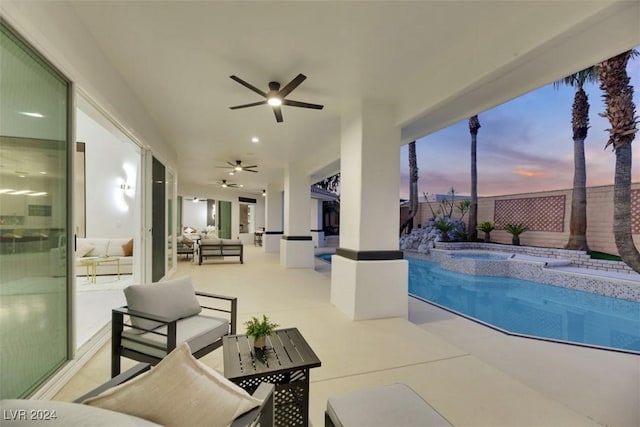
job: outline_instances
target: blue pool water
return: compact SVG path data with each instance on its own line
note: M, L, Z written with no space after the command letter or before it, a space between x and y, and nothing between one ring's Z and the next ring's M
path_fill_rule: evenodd
M316 255L316 257L321 259L326 262L331 263L331 256L334 255L330 253L328 254L322 254Z
M576 290L505 277L474 276L443 270L438 263L409 258L409 294L489 325L515 334L640 353L640 303L613 298Z

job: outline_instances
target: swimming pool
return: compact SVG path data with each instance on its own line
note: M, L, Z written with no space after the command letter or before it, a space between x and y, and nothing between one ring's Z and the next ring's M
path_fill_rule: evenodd
M334 254L330 253L326 253L328 254L320 254L316 255L316 257L326 262L331 263L331 256Z
M511 334L618 350L640 354L640 303L590 293L578 290L559 287L507 277L475 276L444 270L437 263L409 257L409 293L418 298Z

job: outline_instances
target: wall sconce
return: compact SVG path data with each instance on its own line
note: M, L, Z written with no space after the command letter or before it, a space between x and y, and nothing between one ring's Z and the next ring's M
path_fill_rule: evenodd
M262 192L262 196L265 197L266 195L266 190L263 189Z

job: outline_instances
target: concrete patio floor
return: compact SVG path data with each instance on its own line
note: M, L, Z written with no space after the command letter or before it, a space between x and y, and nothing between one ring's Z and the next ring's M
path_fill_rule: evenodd
M264 253L261 247L245 246L245 263L207 263L200 266L180 260L177 276L190 276L198 290L238 296L239 324L251 316L265 314L283 327L297 327L322 361L322 366L311 370L310 417L313 426L324 426L323 413L329 396L376 385L398 382L406 382L455 426L586 426L591 425L640 426L640 357L632 355L508 336L414 299L409 299L410 321L396 318L352 322L330 303L330 265L318 260L316 269L285 269L280 266L278 255ZM56 396L56 400L72 400L107 380L110 366L110 349L107 343ZM200 360L222 373L222 351L217 350ZM134 363L124 361L123 369Z

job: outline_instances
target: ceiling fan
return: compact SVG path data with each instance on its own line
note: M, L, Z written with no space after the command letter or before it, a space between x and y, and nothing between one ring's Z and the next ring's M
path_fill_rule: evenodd
M248 104L241 105L230 107L232 110L250 107L267 104L271 105L278 123L283 122L283 118L281 108L282 105L305 108L316 109L320 110L323 109L323 105L314 104L286 99L286 96L301 84L307 77L299 73L296 77L280 90L280 83L273 81L268 83L269 91L265 92L248 83L235 75L230 76L230 78L251 90L263 96L265 100Z
M241 188L244 186L241 184L228 183L226 179L225 181L223 178L223 180L216 182L223 188Z
M220 168L229 168L233 170L228 174L232 175L238 172L244 171L249 172L258 173L259 171L253 169L258 167L258 165L253 165L247 166L243 165L241 160L237 160L236 159L235 164L230 162L225 162L230 166L220 166Z

